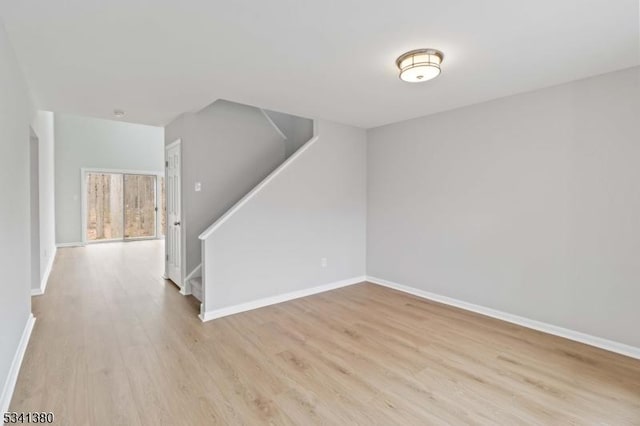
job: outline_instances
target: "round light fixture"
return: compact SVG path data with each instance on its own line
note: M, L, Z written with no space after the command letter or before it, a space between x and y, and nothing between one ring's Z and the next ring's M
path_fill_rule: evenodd
M114 116L118 118L122 118L125 114L124 110L116 109L113 112Z
M400 71L399 77L404 81L414 83L427 81L436 77L440 74L441 70L440 66L443 60L444 56L441 51L434 49L416 49L403 54L395 61Z

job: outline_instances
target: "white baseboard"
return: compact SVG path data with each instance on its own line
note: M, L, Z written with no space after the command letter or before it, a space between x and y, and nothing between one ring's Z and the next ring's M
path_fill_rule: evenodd
M180 293L181 294L185 296L193 294L192 293L192 287L190 281L193 277L197 276L196 274L202 270L202 263L201 263L188 274L185 278L183 282L184 284L181 286Z
M0 413L7 412L11 401L24 355L36 320L32 313L30 315L24 327L23 333L17 348L7 377L4 384L2 392L0 395Z
M179 293L184 296L190 295L192 294L190 285L186 280L185 282L180 288Z
M390 281L368 275L365 279L369 282L427 299L473 312L539 331L582 343L634 358L640 359L640 348L613 341L568 329L493 309L470 303L407 286Z
M69 242L65 243L57 243L56 246L57 248L76 247L83 247L86 245L82 242Z
M204 322L231 315L287 301L312 295L363 282L366 280L365 276L359 276L331 283L310 288L287 293L240 304L204 312L199 315L200 319Z
M40 285L39 289L31 289L31 295L34 296L44 295L48 281L53 265L57 251L57 247L55 247L50 257L42 279Z

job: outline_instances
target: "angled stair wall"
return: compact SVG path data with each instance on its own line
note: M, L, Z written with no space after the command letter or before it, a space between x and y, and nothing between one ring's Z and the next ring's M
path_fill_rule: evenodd
M363 280L365 272L366 202L366 138L364 130L325 121L316 121L315 137L303 146L200 236L202 243L203 300L201 318L207 320L246 309Z
M184 114L165 127L165 141L167 145L180 138L182 142L182 229L184 241L182 250L185 255L183 274L187 275L201 263L200 242L197 236L283 162L287 157L289 138L269 120L263 111L258 108L222 100L218 100L200 111ZM188 280L183 276L183 293L189 294ZM197 192L193 189L196 182L201 182L201 191ZM303 119L296 118L293 123Z

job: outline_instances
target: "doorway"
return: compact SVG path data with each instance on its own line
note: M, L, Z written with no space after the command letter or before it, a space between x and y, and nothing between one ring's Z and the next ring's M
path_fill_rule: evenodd
M127 241L159 238L164 236L165 211L164 206L164 177L158 173L132 172L105 170L83 169L82 175L83 193L83 238L86 243L117 241Z

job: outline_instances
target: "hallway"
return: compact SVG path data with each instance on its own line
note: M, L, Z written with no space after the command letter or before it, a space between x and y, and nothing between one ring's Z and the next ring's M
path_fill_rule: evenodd
M51 411L55 413L57 424L141 424L138 409L144 410L147 424L152 410L169 424L165 410L182 399L177 391L178 382L166 383L173 370L177 375L184 366L179 360L179 352L188 341L197 338L191 333L184 333L185 326L198 330L199 301L180 295L176 286L162 279L164 240L150 240L136 242L96 244L85 247L59 249L46 294L32 299L34 315L37 319L23 363L11 406L11 411ZM168 372L165 377L153 373L154 369ZM196 401L187 404L185 395L184 407L188 407Z

